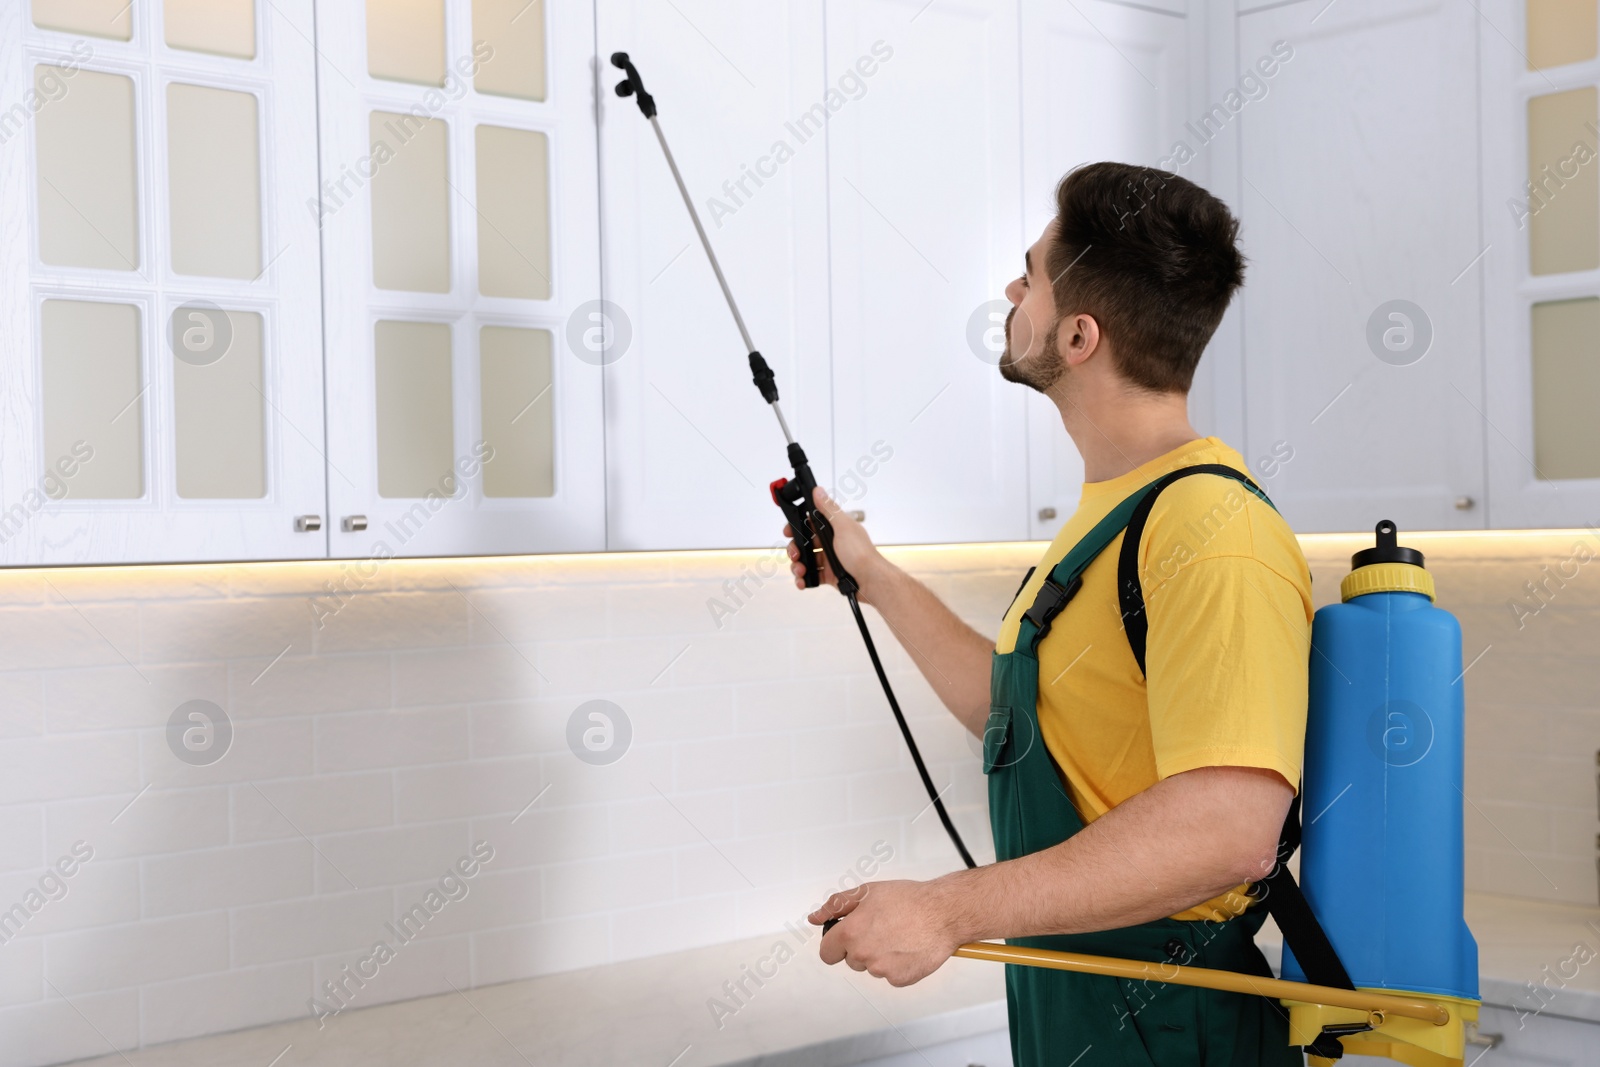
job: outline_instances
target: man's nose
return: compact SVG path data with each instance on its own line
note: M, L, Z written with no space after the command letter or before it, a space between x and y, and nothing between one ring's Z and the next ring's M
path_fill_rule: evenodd
M1006 298L1015 306L1022 302L1024 292L1020 277L1009 282L1005 289Z

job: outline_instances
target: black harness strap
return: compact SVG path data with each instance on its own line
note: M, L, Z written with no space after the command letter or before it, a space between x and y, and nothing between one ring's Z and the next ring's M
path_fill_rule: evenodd
M1180 469L1158 479L1134 509L1127 526L1119 556L1117 582L1123 624L1128 642L1141 672L1145 674L1145 665L1148 624L1140 579L1139 552L1143 531L1157 497L1169 485L1185 477L1201 474L1215 475L1235 480L1271 507L1271 500L1246 476L1233 468L1217 464L1203 464Z
M1286 864L1301 842L1300 801L1298 791L1286 815L1275 865L1268 875L1248 886L1251 897L1267 908L1311 983L1346 989L1356 988ZM1217 464L1203 464L1172 471L1151 484L1133 508L1123 536L1118 565L1117 588L1126 636L1141 673L1145 674L1148 621L1140 576L1139 555L1143 531L1157 497L1165 487L1186 476L1208 474L1232 479L1272 507L1271 499L1247 476L1234 468ZM1054 619L1078 591L1082 579L1075 580L1067 589L1047 580L1028 613L1040 627L1040 640Z

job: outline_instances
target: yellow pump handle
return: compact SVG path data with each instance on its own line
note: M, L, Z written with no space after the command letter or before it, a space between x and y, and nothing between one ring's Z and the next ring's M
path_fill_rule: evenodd
M1451 1021L1451 1012L1441 1004L1424 1000L1323 986L1207 968L1156 963L1008 945L994 942L975 942L959 946L954 955L973 959L1199 987L1365 1011L1379 1023L1388 1015L1409 1018L1444 1027Z

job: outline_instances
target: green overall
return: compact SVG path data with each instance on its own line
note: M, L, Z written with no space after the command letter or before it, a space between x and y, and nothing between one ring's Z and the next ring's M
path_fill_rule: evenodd
M1006 965L1010 1033L1015 1067L1093 1067L1097 1065L1164 1067L1304 1064L1300 1051L1288 1045L1287 1015L1276 1002L1264 998L1160 983ZM1143 499L1153 497L1173 477L1169 475L1132 494L1098 524L1054 567L1034 610L1022 619L1014 651L993 657L990 710L984 737L984 760L997 861L1053 848L1084 826L1042 739L1037 714L1039 642L1048 631L1053 613L1039 618L1037 605L1053 595L1059 611L1076 592L1085 568L1123 531ZM1267 962L1252 940L1266 913L1254 905L1241 916L1222 922L1165 919L1105 932L1010 939L1016 945L1271 975ZM1266 499L1243 474L1230 470L1232 476ZM1209 467L1185 472L1221 474L1225 468Z

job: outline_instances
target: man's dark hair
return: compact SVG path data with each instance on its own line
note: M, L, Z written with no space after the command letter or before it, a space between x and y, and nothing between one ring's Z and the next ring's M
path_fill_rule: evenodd
M1154 392L1186 392L1205 347L1244 277L1244 258L1237 248L1238 222L1223 202L1185 178L1147 167L1101 161L1073 169L1056 186L1057 234L1047 262L1058 314L1091 314L1109 339L1119 372L1135 385Z

